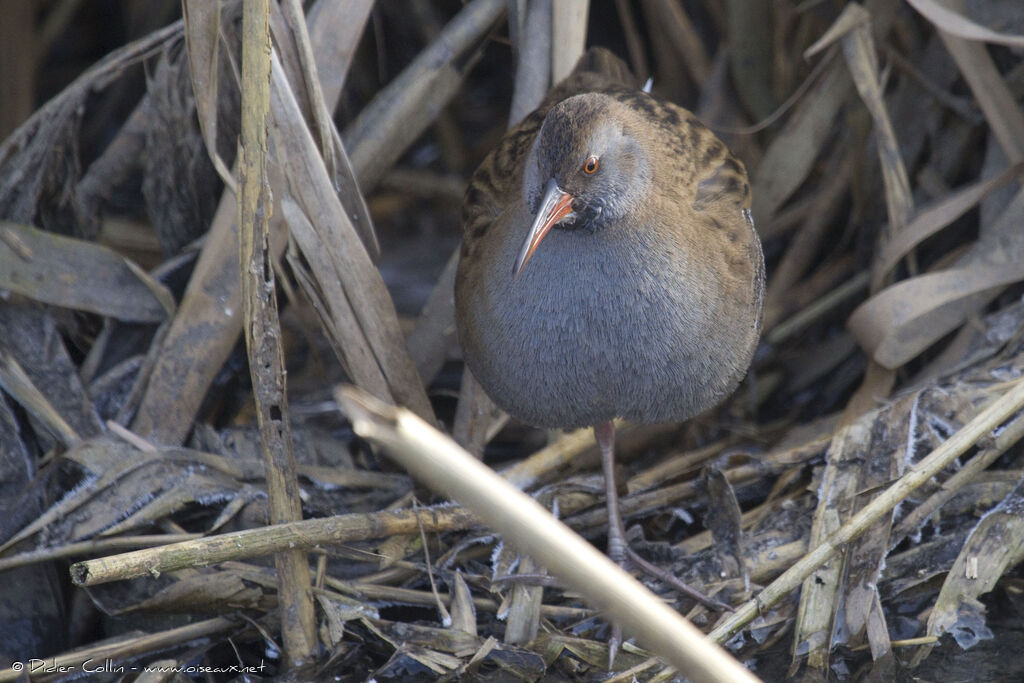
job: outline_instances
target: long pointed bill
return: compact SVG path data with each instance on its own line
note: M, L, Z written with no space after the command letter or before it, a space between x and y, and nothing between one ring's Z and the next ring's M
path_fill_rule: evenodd
M547 184L543 200L536 216L514 264L513 277L517 277L532 255L551 228L568 217L573 213L572 204L575 197L559 188L555 180L551 179Z

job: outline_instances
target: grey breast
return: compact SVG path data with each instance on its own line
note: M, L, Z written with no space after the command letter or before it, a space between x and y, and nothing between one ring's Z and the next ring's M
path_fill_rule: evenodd
M700 269L688 267L684 245L662 244L655 248L634 231L609 229L597 234L553 229L517 280L511 278L511 267L523 236L514 226L528 226L528 218L510 212L493 224L478 246L494 255L487 272L460 273L458 306L461 310L459 332L468 364L489 395L510 414L532 425L568 428L593 425L619 416L639 423L683 420L708 408L734 388L735 382L722 380L723 365L735 365L740 359L723 357L735 352L713 342L716 330L724 319L714 300L722 298L713 281L695 282Z

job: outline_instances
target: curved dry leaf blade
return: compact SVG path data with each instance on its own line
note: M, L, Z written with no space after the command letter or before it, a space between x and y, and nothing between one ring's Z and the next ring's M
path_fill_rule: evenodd
M297 95L301 92L311 129L316 131L316 139L326 167L331 175L337 175L332 138L334 126L317 73L316 61L312 51L306 19L298 0L287 0L283 3L271 5L270 29L281 59L289 76L296 76L291 81L294 91Z
M65 344L54 316L42 308L30 305L0 305L0 386L40 424L33 425L38 448L48 449L56 445L49 436L68 446L103 432L103 425L92 399L83 385L74 360ZM32 439L26 429L21 438Z
M107 247L9 222L0 222L0 289L8 289L39 302L76 310L86 311L130 322L155 323L163 321L168 315L167 305L174 299L163 286L150 278L141 278L137 267L133 269L125 258Z
M884 616L878 610L878 580L891 544L892 513L873 524L858 538L851 543L843 563L845 567L843 609L845 628L844 643L854 647L863 643L866 637L874 644L883 638L873 630L873 622L885 623ZM903 397L875 422L859 468L858 493L844 502L850 509L863 506L881 494L890 483L899 478L908 455L907 450L908 439L917 436L914 432L921 395L916 393Z
M79 434L64 419L27 375L16 359L0 347L0 387L32 415L36 417L65 446L70 446L81 440Z
M130 532L134 529L147 528L191 504L212 505L232 500L241 485L215 472L211 476L193 471L194 464L174 462L169 460L151 472L134 473L118 483L118 497L127 495L130 500L147 501L133 509L129 508L131 514L119 519L111 526L84 525L76 529L75 539L88 538L95 534L104 537ZM91 508L87 518L93 517ZM159 491L156 495L147 500L153 493Z
M940 29L955 36L969 40L1000 44L1015 47L1024 47L1024 36L1006 34L994 31L978 24L933 0L906 0L911 6Z
M258 609L264 593L258 588L247 585L237 571L221 570L210 573L186 575L148 597L121 608L110 610L110 614L121 614L141 610L152 612L217 614L242 609Z
M67 217L63 212L52 213L62 201L53 195L55 180L61 185L60 194L79 191L70 187L78 177L80 169L77 151L80 145L81 125L89 109L89 103L118 81L133 66L175 45L182 30L182 22L176 22L112 52L83 73L20 125L16 131L0 142L0 213L4 218L32 222L36 220L44 227L65 230ZM77 206L74 210L90 212L89 207ZM33 70L41 67L33 62Z
M873 119L890 223L889 232L900 233L908 220L913 207L909 181L885 102L882 97L882 90L878 77L879 71L871 29L866 17L841 39L842 47L851 76L861 98ZM860 6L850 3L844 12L859 15L867 13Z
M300 286L312 304L342 366L355 383L379 397L392 400L390 391L372 350L347 299L341 280L336 277L324 277L335 268L329 250L320 248L320 237L305 213L292 197L286 196L281 199L282 214L289 227L292 239L306 261L288 256Z
M38 518L0 545L0 553L22 540L28 538L44 529L52 527L70 516L114 484L140 468L149 466L159 457L140 452L125 444L107 442L101 439L93 441L83 442L67 452L65 456L89 469L91 462L97 455L104 462L112 462L112 465L102 470L102 475L88 479L51 506Z
M807 60L841 39L849 32L861 26L870 24L871 16L869 12L859 4L850 3L845 6L843 11L840 15L830 26L823 35L804 51L803 56Z
M874 588L872 602L866 628L866 632L873 660L879 660L892 649L892 642L878 590Z
M163 443L181 443L187 435L201 402L238 338L242 326L237 247L234 234L237 209L234 196L227 192L222 198L178 312L161 348L144 395L132 424L133 430ZM314 30L312 40L317 58L336 49L338 45L327 45L338 36ZM342 82L337 79L325 88L325 98L332 101L337 97ZM283 230L271 232L271 241L276 253L284 247ZM193 3L193 8L202 10L201 3Z
M730 576L739 576L749 581L743 552L744 536L741 525L742 521L742 513L733 487L719 468L713 465L708 465L703 468L702 477L707 490L708 500L717 501L716 505L709 507L705 515L704 525L711 533L715 550L724 571Z
M504 643L515 645L523 645L535 639L539 631L540 623L540 610L543 594L543 586L533 585L526 583L516 583L512 586ZM528 556L522 556L517 574L533 575L539 573L546 573L545 569Z
M449 659L441 653L471 654L477 651L483 643L482 639L456 630L426 626L410 623L394 622L381 619L373 619L363 616L360 621L384 640L397 648L396 657L403 652L430 652L426 648L431 648L435 657L445 657L445 666L455 669L460 662L453 657ZM409 669L405 669L399 679L407 677Z
M1024 171L1024 161L1011 166L996 176L971 184L950 194L932 206L921 211L879 251L875 258L872 275L872 287L877 288L897 263L919 244L963 215L990 194L1003 186Z
M808 93L767 149L761 163L753 173L753 215L757 224L766 223L792 194L802 185L810 173L827 139L834 134L833 122L850 93L852 82L847 71L840 62L834 61Z
M332 110L337 103L373 5L373 0L349 0L345 2L317 2L309 8L307 19L310 41L316 48L316 65L325 101Z
M1024 113L1018 104L1015 96L993 61L985 45L940 31L939 35L967 82L995 137L1012 163L1024 159Z
M335 294L324 300L325 310L343 319L329 330L345 334L333 340L339 349L350 343L364 344L371 354L373 367L366 361L359 376L372 377L375 369L386 381L388 393L383 395L377 381L366 388L385 400L393 395L394 399L428 420L433 420L433 411L421 380L405 346L394 306L380 273L373 264L355 228L341 205L318 150L299 110L275 52L272 67L271 110L270 130L277 158L289 186L276 190L282 198L290 195L293 207L281 210L291 219L296 242L309 262L322 294Z
M339 195L340 200L374 263L380 260L380 247L366 204L357 184L352 166L330 114L336 105L357 43L362 34L372 3L365 0L346 3L317 3L304 18L293 0L272 12L270 26L280 59L295 95L300 98L302 111L306 113L307 122L316 128L318 148ZM317 44L320 49L315 55L312 45Z
M359 187L355 173L338 131L332 127L333 152L335 164L334 184L338 192L339 200L360 237L364 247L374 264L379 263L381 254L380 244L364 197Z
M1024 278L1024 264L1015 263L1003 265L980 264L928 274L898 283L884 290L859 306L850 317L847 326L867 353L882 366L893 369L908 361L941 337L958 326L987 299L978 297L994 289L1006 286Z
M198 120L209 156L218 173L232 191L236 191L234 175L218 152L217 142L219 89L218 84L218 74L220 50L221 3L204 0L183 0L183 10L186 42Z

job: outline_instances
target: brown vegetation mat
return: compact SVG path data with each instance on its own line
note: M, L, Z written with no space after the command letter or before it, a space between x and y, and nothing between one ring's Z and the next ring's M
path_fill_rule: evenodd
M764 331L753 370L728 403L686 425L622 426L619 439L623 509L634 549L736 609L717 615L651 580L647 586L764 680L1018 680L1024 677L1020 559L1024 556L1024 300L1024 7L1017 0L785 1L650 0L590 3L573 0L325 0L275 3L261 17L259 4L201 0L75 3L10 0L0 10L2 102L0 180L0 681L18 679L20 663L50 677L89 674L99 680L225 680L291 674L295 680L432 679L568 680L607 677L607 610L628 625L614 680L670 680L675 665L702 680L732 680L687 644L686 625L576 542L507 485L520 489L600 549L605 525L600 468L590 433L547 434L506 419L461 374L451 294L464 181L511 120L521 117L588 44L609 46L660 94L693 109L746 162L753 181L754 213L769 265ZM434 432L435 424L502 475L497 482ZM385 452L466 507L421 489ZM274 58L261 45L260 20L268 17Z

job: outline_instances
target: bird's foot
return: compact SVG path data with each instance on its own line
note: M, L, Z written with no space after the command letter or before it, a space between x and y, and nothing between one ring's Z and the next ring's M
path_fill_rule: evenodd
M714 611L732 611L731 607L720 601L710 597L690 586L671 573L648 561L631 548L626 541L622 532L609 531L607 554L616 564L628 572L632 569L639 570L673 588L680 593ZM612 670L617 652L622 643L622 628L613 622L608 642L609 653L608 668ZM609 529L616 529L614 523Z
M710 609L718 612L733 611L730 606L712 597L708 596L684 582L671 573L646 560L626 544L625 551L625 562L673 588L677 591ZM620 562L620 566L625 566Z
M732 611L731 607L720 601L708 596L687 584L668 571L648 561L631 548L625 538L625 534L621 519L617 513L617 508L613 513L610 508L610 517L607 550L608 557L625 570L629 571L631 567L641 571L673 588L680 593L714 611Z

